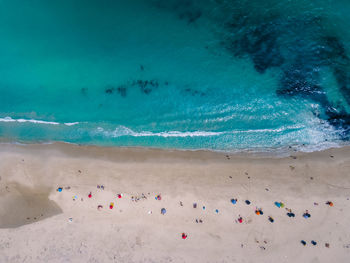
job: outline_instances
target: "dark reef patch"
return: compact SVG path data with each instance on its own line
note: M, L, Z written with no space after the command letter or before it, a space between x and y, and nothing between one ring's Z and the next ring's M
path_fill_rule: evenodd
M331 68L340 89L340 91L349 105L350 103L350 60L346 53L345 47L340 41L340 40L334 37L326 37L323 39L324 43L324 48L322 53L323 59L327 61L329 58L333 58L331 62L332 66Z
M200 10L195 10L191 11L185 11L180 13L179 16L180 19L184 19L185 20L190 24L195 22L201 17L202 13Z
M154 0L153 3L157 8L174 13L180 19L185 21L189 24L191 24L195 22L202 16L202 12L198 4L193 0L169 0L165 1L161 0Z
M300 16L290 17L274 14L257 20L244 13L235 14L226 25L228 33L224 42L226 49L236 57L240 58L249 56L256 71L261 74L272 68L276 68L280 70L279 86L276 92L279 96L300 96L315 101L322 106L323 111L320 117L337 128L348 131L350 127L350 116L342 106L331 102L321 84L322 69L327 68L332 72L337 82L340 92L350 106L350 60L340 39L335 36L329 36L323 29L322 23L323 19L319 17L306 17ZM349 138L346 132L342 134L343 138Z
M285 60L281 54L277 40L279 33L273 26L264 23L257 26L251 29L248 33L243 35L239 38L233 40L228 47L234 54L234 55L239 57L243 54L249 54L254 64L255 69L260 73L264 73L268 68L281 66ZM240 24L234 24L230 23L232 24L228 24L229 27L234 28ZM243 24L245 23L243 19Z
M349 71L347 71L339 67L335 68L333 68L333 73L336 79L338 84L340 87L340 91L347 102L349 105L350 103L350 80Z

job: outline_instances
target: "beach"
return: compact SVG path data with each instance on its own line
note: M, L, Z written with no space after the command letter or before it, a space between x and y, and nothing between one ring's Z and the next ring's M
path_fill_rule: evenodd
M139 148L109 148L56 143L52 144L23 145L2 144L0 148L0 262L253 262L347 262L350 254L350 234L348 229L350 199L350 148L346 147L311 153L292 153L284 158L199 151L182 151ZM310 217L303 217L306 210ZM275 203L284 204L279 208ZM293 212L294 217L286 215Z
M305 263L350 262L350 30L350 0L293 1L261 0L120 0L116 1L78 0L0 0L0 263L38 263L173 262Z

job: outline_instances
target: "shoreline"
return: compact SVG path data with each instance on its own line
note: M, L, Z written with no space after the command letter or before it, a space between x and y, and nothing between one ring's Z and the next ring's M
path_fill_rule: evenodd
M124 262L331 262L346 262L350 254L350 234L347 226L350 219L350 147L346 147L311 153L296 153L288 157L271 158L200 151L167 151L156 149L134 148L109 148L56 143L29 145L0 144L0 262ZM288 217L285 209L274 206L275 201L282 202L295 213L295 218ZM307 219L302 216L307 209L312 217ZM256 208L263 210L263 215L255 215ZM334 207L327 206L326 201L333 201ZM181 237L182 232L188 235L185 241ZM238 198L236 205L230 202L233 198ZM162 208L166 209L165 216L160 213ZM155 200L156 195L161 195L161 200ZM301 245L301 240L305 240L306 246ZM269 215L275 220L269 223ZM312 240L318 242L315 246L311 244ZM248 200L252 203L247 205L244 200ZM242 216L242 224L237 220ZM108 208L113 202L113 209Z
M238 149L230 151L228 150L204 149L168 148L151 147L135 146L125 146L105 145L85 144L81 144L69 142L60 141L40 142L12 142L0 141L0 147L10 145L27 147L43 145L58 145L58 147L65 145L75 147L84 147L93 149L110 149L135 150L143 150L171 152L187 152L200 153L204 152L217 154L221 154L235 156L240 156L258 158L283 158L300 153L300 154L304 154L328 151L330 150L346 148L350 148L350 144L343 142L343 144L337 143L332 143L326 146L315 149L315 146L311 146L295 145L285 146L277 148L266 148Z

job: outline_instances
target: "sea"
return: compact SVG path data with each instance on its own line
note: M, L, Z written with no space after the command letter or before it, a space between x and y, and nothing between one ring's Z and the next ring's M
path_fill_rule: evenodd
M315 151L349 144L350 132L350 0L113 0L0 0L0 141L7 143L51 143L57 141L84 145L146 147L192 150L202 149L229 152L246 151L274 151L291 148L306 151Z

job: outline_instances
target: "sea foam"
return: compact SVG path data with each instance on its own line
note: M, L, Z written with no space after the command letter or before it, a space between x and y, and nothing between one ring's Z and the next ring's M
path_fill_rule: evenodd
M128 128L123 126L120 126L114 130L105 130L104 128L100 127L99 126L96 130L96 134L101 134L107 137L119 137L123 136L144 137L150 137L157 136L166 138L169 137L199 137L214 136L218 136L223 134L223 132L214 132L202 131L182 132L178 131L156 132L150 132L148 131L136 132Z
M40 124L59 125L61 123L55 122L47 121L31 119L14 119L10 117L3 117L5 118L0 118L0 122L12 122L27 123L25 122Z
M40 120L32 119L24 119L22 118L16 119L6 116L8 117L0 118L0 122L10 122L27 123L41 124L54 125L62 125L62 123L57 122L49 121ZM71 126L79 124L79 122L73 122L71 123L63 123L64 125L69 126Z

